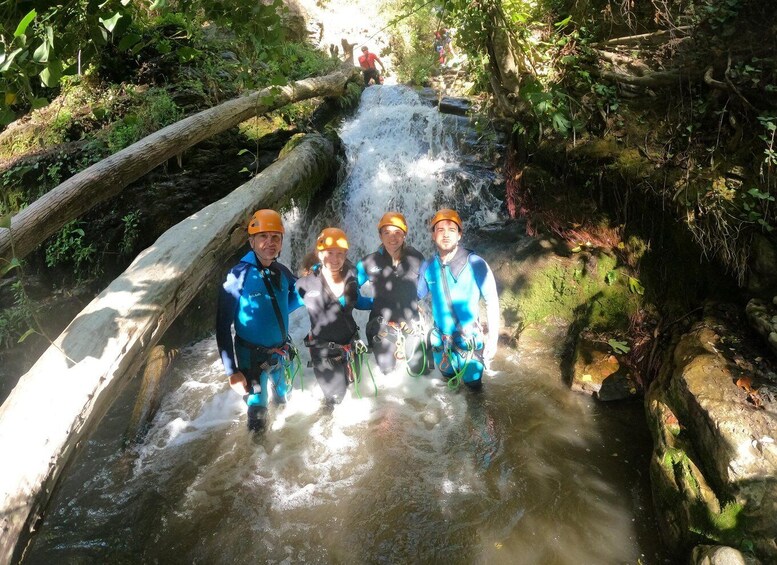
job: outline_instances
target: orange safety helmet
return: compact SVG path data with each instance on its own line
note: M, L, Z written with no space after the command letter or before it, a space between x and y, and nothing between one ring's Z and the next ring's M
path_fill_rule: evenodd
M338 228L330 227L322 230L316 241L316 250L321 251L334 248L344 250L348 250L349 246L345 232Z
M394 226L402 230L406 234L408 230L407 225L405 218L401 213L397 212L386 212L381 218L378 224L378 231L380 232L381 229L386 226Z
M277 232L284 233L284 229L281 217L279 213L270 209L263 209L255 212L249 222L247 227L248 235L264 232Z
M430 223L430 227L433 231L435 225L439 222L444 220L448 220L454 222L458 227L460 231L463 231L463 226L462 221L459 215L455 210L445 208L437 211Z

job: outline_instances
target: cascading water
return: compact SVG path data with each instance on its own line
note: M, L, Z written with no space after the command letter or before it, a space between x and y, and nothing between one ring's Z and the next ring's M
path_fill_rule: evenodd
M347 159L345 180L335 192L325 212L312 220L310 229L296 232L292 246L298 253L312 249L316 234L326 225L335 225L343 228L349 236L350 246L349 257L354 261L377 248L380 244L376 227L379 219L387 210L400 211L406 216L410 232L407 241L426 256L433 252L428 223L437 208L454 207L461 213L466 229L473 228L497 219L500 203L488 190L494 179L490 175L474 174L462 165L462 120L441 114L433 107L423 101L415 91L404 87L378 87L365 90L356 116L342 127L340 133Z
M482 395L451 391L435 377L411 378L401 369L387 376L374 369L378 395L367 378L331 413L322 412L320 394L310 369L295 377L293 400L286 406L272 406L269 431L255 436L245 430L245 409L240 398L227 387L213 337L184 350L167 382L167 393L143 443L123 452L120 437L132 409L133 387L114 405L58 487L43 526L25 557L26 562L294 563L369 562L462 563L652 563L660 559L647 503L648 484L638 470L647 468L648 440L626 425L613 426L613 412L602 412L588 399L574 395L561 383L557 350L523 340L519 351L503 350L496 360L497 375L488 378ZM341 225L352 238L351 259L377 248L377 218L388 209L399 209L408 217L411 243L427 255L432 251L426 224L438 205L451 205L463 210L467 229L494 217L497 202L459 166L456 139L439 115L406 88L373 86L365 91L360 112L341 129L348 156L348 175L324 213L311 220L298 213L287 218L294 245L286 245L283 258L293 266L324 224ZM291 337L299 345L308 329L304 311L292 315Z

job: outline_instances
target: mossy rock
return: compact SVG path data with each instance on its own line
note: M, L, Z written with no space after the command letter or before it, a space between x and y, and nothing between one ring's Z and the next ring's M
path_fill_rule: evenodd
M628 327L630 317L641 307L642 297L630 287L626 268L620 265L615 257L606 253L590 251L565 258L552 255L527 265L521 276L512 277L519 282L509 285L503 285L501 292L502 312L508 325L519 320L525 325L538 324L550 317L576 323L596 331L625 331Z

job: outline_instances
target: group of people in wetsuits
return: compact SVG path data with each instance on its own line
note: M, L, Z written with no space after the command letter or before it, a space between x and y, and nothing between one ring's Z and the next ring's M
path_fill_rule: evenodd
M354 358L371 350L381 371L388 374L400 361L405 363L409 374L420 377L436 366L447 382L477 390L482 386L482 374L496 353L499 328L499 305L494 275L484 259L459 245L464 224L456 210L440 209L429 222L436 253L429 259L405 242L409 227L400 212L386 212L377 224L381 246L354 265L347 258L349 243L346 233L335 227L324 228L315 241L315 264L299 279L277 260L283 244L284 228L280 214L271 209L256 211L247 226L250 249L229 272L219 292L216 333L218 349L231 387L246 399L249 430L264 429L271 386L279 403L286 402L291 391L296 351L288 335L289 312L305 305L310 319L310 332L303 343L309 348L312 368L327 405L340 404L354 375ZM353 309L370 310L366 331L367 344L361 341ZM433 326L428 332L418 304L429 296ZM480 300L485 301L487 332L479 321ZM359 290L370 282L373 296L364 296Z

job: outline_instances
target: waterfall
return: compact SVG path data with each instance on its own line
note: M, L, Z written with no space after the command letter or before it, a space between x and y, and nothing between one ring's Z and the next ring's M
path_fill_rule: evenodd
M456 208L465 223L465 242L467 232L498 217L501 203L488 190L493 182L492 176L469 170L463 165L462 142L464 128L470 131L468 120L442 114L414 90L403 86L376 86L365 89L356 115L344 124L339 132L347 159L344 180L335 191L323 214L309 220L310 229L300 236L303 242L295 244L295 259L303 249L311 250L316 234L327 225L335 225L345 230L350 242L349 256L353 262L375 250L380 243L376 224L386 211L399 211L405 215L409 227L408 242L426 256L432 255L434 249L429 233L429 222L437 209L444 207ZM292 213L287 220L296 225L298 214Z

